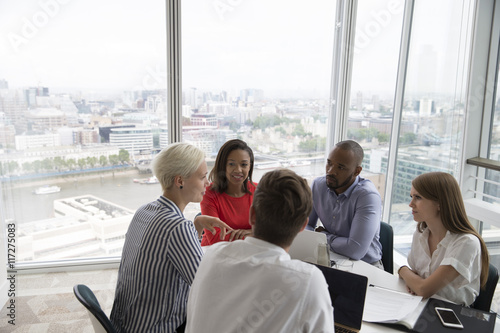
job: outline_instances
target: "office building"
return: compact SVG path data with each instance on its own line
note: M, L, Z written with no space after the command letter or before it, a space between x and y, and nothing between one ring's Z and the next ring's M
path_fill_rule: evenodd
M198 113L193 113L191 117L191 125L193 126L206 127L216 128L218 125L217 115L214 113L204 113L206 114Z
M29 149L33 149L45 147L55 147L61 145L61 138L59 133L31 133L33 134L15 135L16 150L20 151Z
M127 229L134 212L128 209L106 201L95 196L88 195L84 196L55 200L54 205L55 218L28 223L24 223L19 229L18 241L19 247L18 257L21 261L44 260L79 257L108 256L120 252L123 246Z
M127 150L131 155L139 155L143 153L147 154L151 152L154 148L153 143L153 137L152 130L148 128L131 127L122 127L120 128L111 128L110 134L109 136L110 140L110 144L119 148Z
M54 131L59 128L64 127L68 125L67 117L63 111L53 108L36 108L27 112L26 117L27 123L30 130L35 131Z

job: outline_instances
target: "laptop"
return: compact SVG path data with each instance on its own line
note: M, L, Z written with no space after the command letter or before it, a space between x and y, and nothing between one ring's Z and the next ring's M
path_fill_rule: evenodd
M320 265L314 265L321 270L329 287L330 296L334 310L334 314L335 332L357 332L361 329L366 293L367 291L368 277Z
M327 239L325 234L313 231L305 230L297 234L292 243L289 250L289 254L292 259L296 259L315 264L321 263L320 253L320 249L325 248L325 244L327 244ZM329 256L327 252L324 253L328 256L327 260L329 261Z

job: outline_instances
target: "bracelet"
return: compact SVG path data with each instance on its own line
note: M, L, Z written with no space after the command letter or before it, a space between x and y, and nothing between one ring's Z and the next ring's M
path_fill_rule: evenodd
M406 265L401 266L398 270L397 273L399 275L402 268L407 267L408 269L408 266Z
M199 238L199 240L201 240L205 232L205 229L203 228L201 233L202 234L198 236ZM202 215L202 214L200 211L193 219L193 225L195 221L198 216ZM196 229L196 226L195 227Z

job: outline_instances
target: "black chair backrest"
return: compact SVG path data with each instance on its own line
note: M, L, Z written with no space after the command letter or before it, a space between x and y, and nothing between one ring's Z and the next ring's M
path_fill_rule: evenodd
M102 309L99 303L91 289L85 285L79 284L74 286L73 290L75 295L77 298L99 322L108 333L114 333L116 332L111 322L107 316Z
M380 229L380 240L382 247L382 261L385 271L393 274L394 268L393 253L393 249L394 235L392 226L385 222L381 222Z
M484 288L480 290L480 292L475 301L471 306L473 308L485 311L490 311L492 301L494 294L499 278L499 274L497 269L494 265L490 264L489 266L489 270L487 282Z

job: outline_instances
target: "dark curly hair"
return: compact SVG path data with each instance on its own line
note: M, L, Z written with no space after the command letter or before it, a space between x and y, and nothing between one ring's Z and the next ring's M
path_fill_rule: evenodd
M247 143L239 139L234 139L226 142L220 149L216 158L214 166L209 175L209 179L212 183L211 189L220 193L224 193L227 189L228 185L228 181L226 177L226 167L229 154L235 150L243 150L249 153L250 159L250 167L247 179L244 180L243 185L243 192L251 194L248 188L248 181L253 185L252 177L254 164L254 157L252 149L247 144Z

